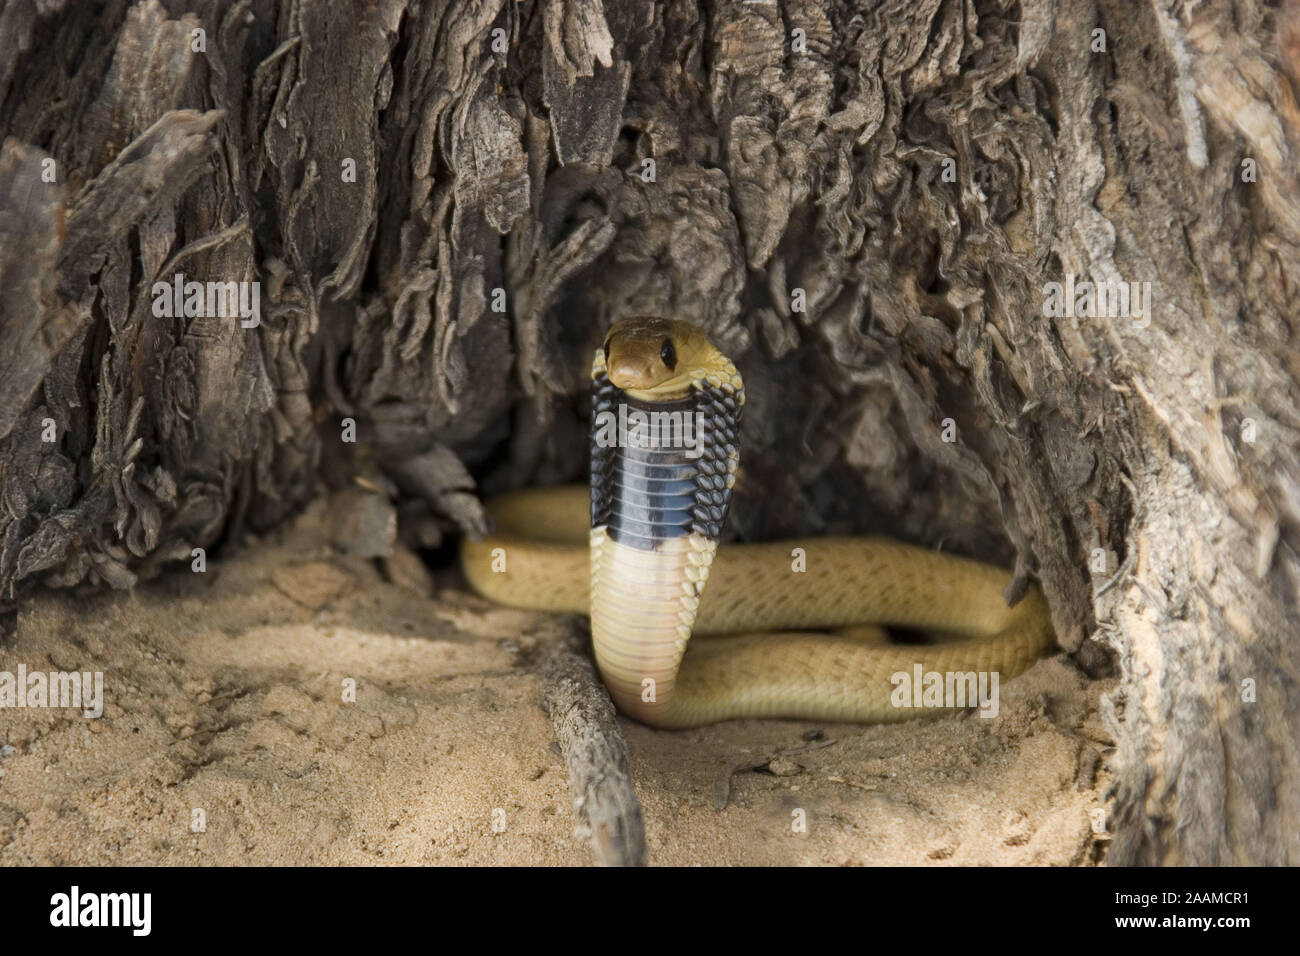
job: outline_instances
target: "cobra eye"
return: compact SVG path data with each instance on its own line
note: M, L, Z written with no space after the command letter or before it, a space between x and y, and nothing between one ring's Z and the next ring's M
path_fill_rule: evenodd
M663 364L670 370L674 369L677 362L676 352L671 339L665 339L662 345L660 354Z
M610 345L608 341L606 341L603 348L605 364L608 365L609 360L610 356Z

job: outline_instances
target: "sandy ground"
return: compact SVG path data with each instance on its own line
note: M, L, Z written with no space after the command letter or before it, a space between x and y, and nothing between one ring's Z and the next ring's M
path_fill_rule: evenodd
M284 532L196 573L181 570L132 593L78 599L60 592L38 594L21 611L16 643L0 648L0 671L103 671L104 717L88 720L74 710L0 709L0 864L586 864L590 854L575 837L566 772L540 704L540 684L524 661L557 627L545 616L500 609L428 576L414 556L400 552L387 564L337 554L321 533L322 503ZM1098 764L1109 743L1096 714L1101 685L1086 681L1063 659L1048 659L1002 687L1001 716L945 715L888 727L741 720L690 732L662 732L624 721L653 864L695 864L1092 864L1102 856L1105 836L1093 836L1089 816L1107 782ZM355 681L355 702L344 700L347 680Z

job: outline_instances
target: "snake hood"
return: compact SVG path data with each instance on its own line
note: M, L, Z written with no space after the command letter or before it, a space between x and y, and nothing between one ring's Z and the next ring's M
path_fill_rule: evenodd
M734 366L697 328L683 321L658 318L631 318L613 325L593 365L593 428L591 482L591 618L595 655L613 697L622 709L652 723L663 723L672 706L677 670L691 633L730 501L739 461L738 432L744 399L743 384ZM605 426L617 420L617 441L608 441Z

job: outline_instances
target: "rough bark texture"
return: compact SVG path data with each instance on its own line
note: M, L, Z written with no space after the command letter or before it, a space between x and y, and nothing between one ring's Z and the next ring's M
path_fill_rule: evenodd
M1300 4L1238 0L798 0L627 2L592 0L170 0L139 3L9 0L0 10L0 587L9 609L34 585L127 587L179 559L281 521L326 483L363 473L395 499L403 538L424 548L483 525L478 493L583 475L589 353L613 318L630 312L671 313L703 325L746 374L750 398L733 532L747 539L865 529L1006 563L1043 582L1062 645L1086 671L1123 677L1109 703L1115 777L1110 863L1300 863L1300 557L1300 362L1295 325L1300 254ZM1152 283L1152 320L1044 317L1044 285L1067 275ZM180 272L200 281L261 281L261 322L154 315L152 285Z

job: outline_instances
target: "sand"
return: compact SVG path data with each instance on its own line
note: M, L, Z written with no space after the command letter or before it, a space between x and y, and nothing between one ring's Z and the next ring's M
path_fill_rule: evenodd
M0 671L103 671L105 707L99 720L70 709L0 709L0 864L586 865L591 855L575 836L568 784L540 698L531 651L558 631L548 616L498 608L462 590L453 571L430 576L415 556L400 549L387 561L338 554L321 530L323 501L277 535L210 562L203 574L180 569L132 592L77 597L67 592L40 592L24 601L15 640L0 648ZM987 720L969 712L880 727L781 721L736 721L688 732L662 732L624 720L635 783L645 811L651 863L665 865L1092 865L1103 857L1107 836L1093 833L1090 812L1103 805L1109 742L1097 714L1104 690L1062 657L1046 659L1003 687L1000 716Z

